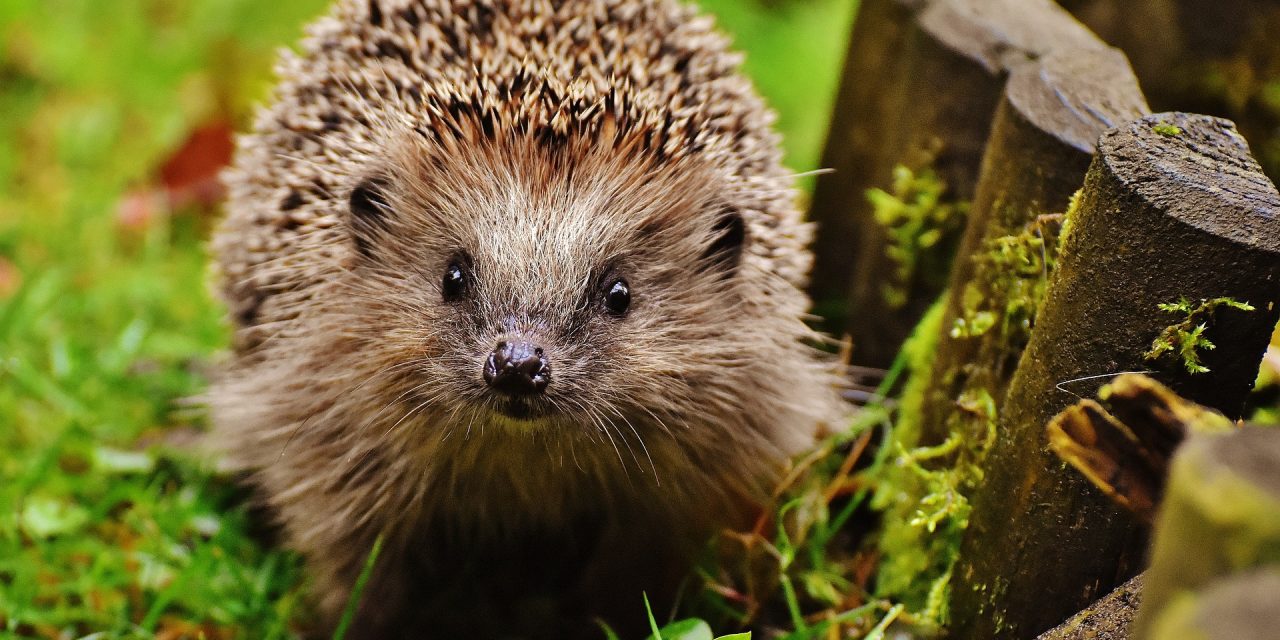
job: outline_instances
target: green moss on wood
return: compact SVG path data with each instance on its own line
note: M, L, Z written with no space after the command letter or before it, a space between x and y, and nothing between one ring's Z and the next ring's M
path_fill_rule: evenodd
M956 526L956 516L967 522L967 503L955 488L957 480L947 470L931 471L924 466L925 461L953 453L960 441L950 441L937 447L916 448L920 433L919 420L941 329L945 296L928 312L903 348L902 355L910 368L910 377L901 397L898 416L886 445L892 452L892 460L881 469L871 507L884 512L884 523L877 545L882 557L877 577L877 594L903 602L923 627L939 627L944 620L950 564L964 526Z
M962 295L962 314L947 330L952 337L984 341L978 361L958 364L955 371L943 372L944 389L958 389L945 423L946 440L936 446L920 446L924 402L932 377L944 309L935 306L905 348L913 374L903 394L894 431L888 443L894 457L886 469L871 506L883 512L884 525L877 545L883 559L877 577L877 595L904 602L923 626L943 627L947 623L952 571L970 514L968 496L983 480L983 463L996 438L999 401L1008 382L1006 367L1018 357L1027 341L1078 198L1077 193L1067 214L1037 215L1017 233L991 239L976 257L978 280L969 284Z
M941 301L932 308L903 350L911 367L911 376L902 397L898 419L888 445L893 450L892 462L885 467L871 506L884 512L884 525L877 545L883 558L877 577L878 595L904 602L922 628L940 628L946 623L951 571L963 532L968 522L970 507L965 495L983 479L978 463L995 438L994 403L990 395L978 389L958 400L958 411L970 422L982 425L982 438L972 438L967 429L957 429L944 443L934 446L917 446L920 434L919 419L940 332L944 309Z
M1225 307L1250 312L1256 310L1250 304L1226 297L1201 300L1197 305L1184 297L1175 302L1158 304L1159 310L1167 313L1182 314L1185 319L1165 328L1153 342L1150 349L1144 354L1145 359L1152 361L1169 354L1180 359L1186 370L1192 374L1200 374L1209 372L1209 368L1203 365L1200 359L1200 352L1214 349L1217 346L1203 335L1218 308Z
M1061 233L1063 214L1038 216L1019 233L995 238L987 242L983 252L974 258L983 263L975 272L984 276L982 280L969 283L963 296L963 311L951 328L952 337L976 337L984 334L998 324L1002 342L1024 345L1028 337L1040 301L1043 297L1048 275L1056 261L1058 238Z
M888 189L870 189L867 193L875 221L885 229L887 236L886 254L896 266L893 281L884 283L881 290L885 300L893 309L906 305L913 284L924 271L929 271L933 265L944 263L950 258L950 249L944 241L953 237L963 223L969 205L964 202L950 202L945 199L947 184L929 166L916 170L901 164L894 167L892 183Z

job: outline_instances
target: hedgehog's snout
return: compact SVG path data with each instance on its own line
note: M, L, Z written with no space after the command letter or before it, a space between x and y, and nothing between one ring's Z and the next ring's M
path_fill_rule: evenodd
M526 341L500 341L488 357L483 368L483 377L487 385L496 392L507 395L518 396L536 395L543 393L549 383L551 370L542 348Z

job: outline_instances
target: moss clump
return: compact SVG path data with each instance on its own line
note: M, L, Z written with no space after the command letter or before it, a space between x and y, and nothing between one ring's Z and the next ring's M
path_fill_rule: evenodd
M920 420L929 380L929 373L936 357L945 310L945 293L928 310L902 347L899 357L909 376L899 400L897 416L894 423L893 440L899 443L909 443L913 447L920 437Z
M953 338L969 338L984 335L998 324L1000 332L999 341L1019 351L1027 339L1047 283L1048 275L1056 264L1057 249L1063 228L1064 214L1039 215L1018 233L990 239L975 259L980 263L975 271L979 278L967 285L962 300L963 310L950 329Z
M901 600L915 612L917 620L926 627L941 628L946 622L951 572L962 537L969 521L970 505L966 496L984 479L979 461L994 441L996 430L994 403L990 395L980 391L961 398L958 409L970 419L985 425L987 434L976 443L957 431L939 446L907 448L895 441L894 459L886 469L885 485L871 505L884 510L885 521L879 544L883 559L878 576L878 595Z
M899 308L906 304L909 294L917 280L944 273L952 253L952 244L963 222L968 206L966 202L948 202L945 198L947 185L929 166L916 170L900 164L894 167L890 190L870 189L866 195L872 205L874 220L885 229L888 240L885 253L896 265L893 281L882 284L882 294L891 307Z
M920 417L941 330L944 307L941 301L933 306L902 350L911 375L901 399L898 418L886 444L891 457L879 471L871 507L883 513L883 526L877 544L882 560L877 573L877 596L902 602L920 627L935 630L945 624L950 572L969 514L966 491L982 479L980 469L971 463L974 457L971 441L957 433L939 446L919 447ZM977 395L962 400L964 411L985 417L994 436L994 405L988 396ZM957 462L939 465L944 460Z
M1183 130L1179 127L1162 121L1152 126L1152 130L1156 133L1163 136L1170 137L1176 136L1181 134Z
M1158 359L1166 354L1170 354L1180 358L1187 371L1192 374L1200 374L1209 372L1209 368L1203 365L1200 359L1200 350L1213 350L1217 346L1203 335L1218 308L1225 307L1250 312L1256 309L1246 302L1241 302L1229 297L1222 297L1201 300L1197 305L1184 297L1173 303L1162 303L1157 306L1162 312L1181 314L1185 316L1182 321L1165 328L1153 342L1151 347L1143 356L1149 361Z

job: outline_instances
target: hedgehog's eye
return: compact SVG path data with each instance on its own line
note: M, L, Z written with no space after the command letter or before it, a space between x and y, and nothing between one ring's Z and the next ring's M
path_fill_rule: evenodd
M609 313L616 316L621 316L625 314L630 306L631 298L630 290L626 281L622 279L618 279L611 284L607 289L604 299L604 306Z
M453 262L447 268L443 276L441 288L444 301L449 302L453 302L459 300L464 293L466 288L468 279L463 265L457 262Z

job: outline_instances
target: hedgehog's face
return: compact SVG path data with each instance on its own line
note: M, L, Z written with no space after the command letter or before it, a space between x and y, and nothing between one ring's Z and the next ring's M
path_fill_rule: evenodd
M488 423L523 429L634 430L641 423L665 425L653 408L673 414L709 411L708 403L739 395L716 390L736 383L730 371L747 357L741 294L754 271L742 262L749 235L741 213L729 204L731 191L713 170L690 163L667 166L599 154L575 156L535 149L542 157L519 157L518 152L470 157L434 158L362 178L349 193L350 227L356 262L351 274L359 284L363 327L378 336L369 347L390 350L379 361L399 361L405 378L405 400L430 422L471 427Z

